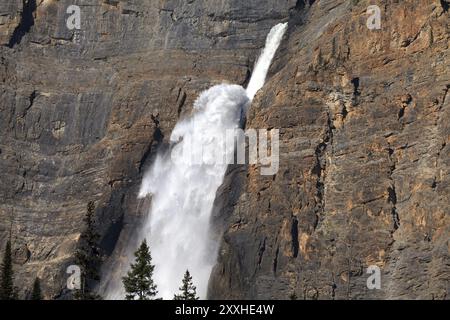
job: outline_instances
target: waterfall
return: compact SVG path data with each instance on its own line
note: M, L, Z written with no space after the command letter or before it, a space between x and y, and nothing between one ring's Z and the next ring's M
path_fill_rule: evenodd
M234 146L226 146L221 138L226 131L238 128L242 115L258 90L263 86L268 69L288 24L287 23L275 25L268 34L265 46L255 65L247 90L238 85L220 84L202 92L195 102L192 116L177 123L170 137L170 150L158 154L152 166L144 177L138 197L151 196L151 208L140 235L141 239L146 238L150 247L154 265L154 280L157 285L158 296L170 300L178 290L185 271L189 269L200 298L206 298L207 286L211 271L216 261L218 243L210 234L210 217L217 189L222 184L228 163L223 159L234 155ZM117 284L113 290L108 290L107 297L112 298L124 297Z
M143 234L149 242L155 267L154 279L158 287L159 295L166 299L171 299L180 286L185 270L189 269L197 287L198 294L205 299L208 279L215 261L215 245L209 237L209 220L216 192L222 181L227 165L215 160L215 140L224 130L238 128L241 108L248 102L245 90L239 85L217 85L203 92L194 104L194 116L176 124L169 141L174 145L170 153L158 155L153 166L143 180L139 196L152 195L152 203L150 216L143 229ZM228 154L234 150L227 150ZM209 151L206 147L212 147Z
M267 73L269 69L272 60L278 47L285 32L287 27L287 23L281 23L274 26L270 31L267 37L265 46L255 65L251 78L247 87L247 93L250 100L252 100L257 91L264 85Z

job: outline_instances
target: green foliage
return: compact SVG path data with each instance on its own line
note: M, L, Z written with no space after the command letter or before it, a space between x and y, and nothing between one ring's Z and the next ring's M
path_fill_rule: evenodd
M76 263L81 269L81 289L76 291L74 294L75 299L80 300L94 300L101 299L101 297L91 292L92 287L94 283L100 280L98 268L101 263L101 251L98 245L98 243L100 236L96 231L94 218L95 206L93 201L90 201L87 206L87 212L85 218L84 217L85 228L80 237L79 246L75 254Z
M1 266L0 291L0 300L13 300L17 299L17 295L13 283L13 275L12 260L11 243L12 242L8 241L5 250L3 260Z
M199 298L196 294L196 288L193 284L192 279L192 277L187 269L186 272L182 281L182 285L179 289L181 293L182 294L176 295L174 295L174 300L198 300Z
M154 265L150 264L152 260L149 248L145 239L135 253L135 263L131 263L131 269L123 279L123 284L125 288L127 300L152 300L157 294L156 286L152 278L154 269Z
M31 300L42 300L42 294L40 284L40 280L37 276L33 284L33 287L31 296Z

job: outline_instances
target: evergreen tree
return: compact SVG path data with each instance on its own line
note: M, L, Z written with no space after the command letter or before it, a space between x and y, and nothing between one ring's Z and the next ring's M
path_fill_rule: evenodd
M135 263L131 265L131 269L123 279L123 284L125 288L127 300L151 300L157 293L156 286L152 278L154 269L154 265L150 264L152 259L150 251L145 239L135 253Z
M174 295L174 300L198 300L199 298L196 294L196 288L193 284L192 279L192 277L187 269L186 272L182 281L182 285L179 289L182 293L178 295Z
M297 300L298 298L294 290L289 297L291 301L292 300Z
M31 300L42 300L42 296L40 284L40 280L37 276L33 284L33 287L31 296Z
M81 269L81 289L76 291L74 295L75 299L82 300L87 300L100 299L101 297L91 292L94 283L100 280L98 269L101 261L100 249L98 245L98 241L100 237L95 228L94 214L95 210L95 205L93 201L89 201L85 218L84 217L85 228L80 237L79 247L75 255L76 263Z
M13 300L17 298L13 282L12 256L11 249L11 242L7 241L6 247L5 249L3 261L1 267L0 291L0 300Z

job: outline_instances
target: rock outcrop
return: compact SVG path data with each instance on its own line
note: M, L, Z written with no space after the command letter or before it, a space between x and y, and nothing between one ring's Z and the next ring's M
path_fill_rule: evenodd
M377 1L382 10L382 30L369 30L366 26L368 1L338 0L239 1L235 0L169 0L151 1L129 0L3 0L0 6L0 249L12 238L16 281L21 297L26 297L35 277L39 275L46 299L65 296L66 267L72 263L87 203L93 199L97 206L96 215L104 254L120 262L120 253L142 216L145 204L135 200L141 178L159 146L163 145L179 117L188 113L199 91L222 81L245 84L269 29L278 22L289 21L289 29L273 63L267 83L254 99L246 125L250 128L280 128L281 150L280 169L275 176L261 176L256 166L232 166L217 197L213 223L223 237L218 261L210 280L209 298L266 298L287 299L294 291L299 298L317 299L390 298L449 298L449 121L450 104L449 1L439 0ZM382 272L382 290L367 290L367 266L378 265ZM73 4L81 8L81 30L68 30L66 9Z

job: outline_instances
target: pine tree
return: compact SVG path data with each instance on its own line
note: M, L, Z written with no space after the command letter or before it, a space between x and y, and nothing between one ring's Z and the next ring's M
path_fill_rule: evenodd
M3 261L1 267L0 291L0 300L13 300L17 298L16 296L15 289L13 283L12 255L11 250L11 243L12 242L8 241L5 249Z
M79 247L75 255L76 263L81 269L81 289L76 291L74 295L75 299L82 300L93 300L101 299L101 297L91 292L92 287L94 283L100 280L98 268L101 262L100 249L98 245L99 235L95 230L95 223L94 219L95 205L93 201L89 201L85 218L84 217L85 228L80 237Z
M196 288L193 284L192 279L192 277L187 269L186 272L182 281L182 286L178 289L181 291L181 295L174 295L174 300L198 300L199 298L196 294Z
M131 264L131 269L123 279L123 284L125 288L127 300L151 300L157 293L156 286L152 278L154 269L154 265L150 264L152 259L150 251L145 239L134 254L136 259L134 264Z
M33 284L33 287L31 296L31 300L42 300L42 296L40 284L40 280L37 276Z

